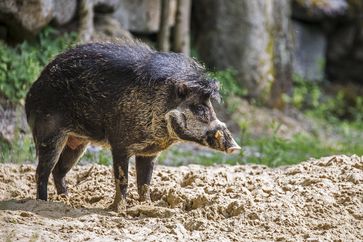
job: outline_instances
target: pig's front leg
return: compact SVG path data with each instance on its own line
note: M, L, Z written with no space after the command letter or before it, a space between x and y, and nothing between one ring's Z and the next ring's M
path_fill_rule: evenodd
M109 208L117 212L125 213L126 211L126 197L128 182L128 172L129 158L126 151L123 149L117 147L111 146L113 159L113 167L114 175L116 190L115 194L114 201Z
M137 184L139 196L139 200L142 201L150 201L150 195L149 188L152 176L155 161L157 156L136 156L136 166L137 180Z

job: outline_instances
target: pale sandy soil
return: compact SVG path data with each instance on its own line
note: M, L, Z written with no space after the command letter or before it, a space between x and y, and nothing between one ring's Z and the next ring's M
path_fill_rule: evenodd
M137 200L134 175L135 171L131 169L127 213L127 217L105 210L112 200L114 189L111 168L97 165L78 166L72 170L68 177L70 194L67 198L55 195L53 183L50 184L50 202L35 201L34 165L0 165L0 240L7 241L138 241L259 241L263 240L290 241L363 241L363 162L361 157L336 156L313 160L289 167L273 169L255 165L205 167L193 165L180 167L172 167L158 166L152 179L152 202L148 204L140 204Z

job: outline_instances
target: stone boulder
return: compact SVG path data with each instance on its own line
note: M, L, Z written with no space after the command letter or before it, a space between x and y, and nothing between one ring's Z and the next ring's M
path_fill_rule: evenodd
M363 0L348 0L349 6L347 14L343 17L338 19L332 24L333 26L327 34L328 41L327 52L327 60L326 73L329 80L344 83L350 82L363 83L363 71L362 67L363 59L363 24L362 20L363 16L362 12L363 6Z
M7 39L18 41L28 37L36 34L39 30L50 22L53 18L54 4L53 0L41 0L25 1L9 0L0 1L0 24L6 26L7 30Z
M58 25L63 25L71 21L74 16L75 16L77 8L77 0L63 0L59 1L55 0L54 3L53 15L55 24Z
M304 21L315 22L319 22L327 19L328 18L334 18L346 15L348 12L349 5L347 0L292 0L292 17L295 19Z
M143 33L157 32L159 28L160 18L160 0L139 0L135 1L125 0L120 0L120 8L116 11L115 16L121 24L123 28L130 30L128 31Z
M119 0L119 7L115 13L114 12L114 17L118 20L123 28L136 33L155 33L159 30L161 10L161 0ZM174 24L175 17L176 11L176 0L171 0L171 12L169 22L170 26Z
M363 24L359 22L353 23L348 23L337 25L333 33L328 36L327 57L327 65L326 72L328 79L332 81L336 81L345 83L348 82L352 82L363 83L363 70L362 66L363 60Z
M119 41L119 39L124 40L132 40L133 38L131 34L126 30L121 27L121 25L116 19L111 16L107 14L97 14L95 17L95 26L94 39L107 40L114 40Z
M293 23L294 42L295 44L293 55L293 67L294 73L305 80L312 81L321 81L325 77L324 73L327 43L327 39L325 34L320 27L313 24L306 23L295 21Z
M363 0L293 0L292 16L295 21L294 29L295 27L296 46L294 56L294 72L309 80L322 80L324 76L330 81L349 82L363 82L363 70L360 65L363 61L363 27L362 18ZM321 73L323 69L325 73Z
M94 5L95 9L95 12L100 13L112 13L116 11L119 6L119 0L96 0Z
M77 0L33 0L29 1L7 0L2 0L0 3L0 27L6 29L0 33L1 38L13 42L18 42L35 36L39 31L53 20L55 25L63 25L71 21L76 14L77 6Z
M216 69L223 70L231 67L237 71L237 79L242 87L246 88L250 97L256 98L264 102L273 102L272 106L277 106L281 107L281 90L291 86L291 51L290 7L285 0L275 0L271 1L259 0L235 0L225 1L199 0L194 2L192 25L192 30L195 36L196 47L200 58L212 69ZM272 93L276 97L271 97Z

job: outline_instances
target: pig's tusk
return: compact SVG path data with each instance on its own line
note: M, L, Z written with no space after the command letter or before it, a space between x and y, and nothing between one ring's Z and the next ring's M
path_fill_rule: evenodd
M214 136L217 140L220 140L223 135L222 132L223 131L217 130Z

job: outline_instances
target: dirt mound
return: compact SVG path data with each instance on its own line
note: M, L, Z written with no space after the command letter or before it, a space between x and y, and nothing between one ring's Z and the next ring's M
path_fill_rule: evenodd
M323 240L352 241L363 240L363 162L361 157L334 156L305 162L295 166L273 169L255 165L205 167L194 165L179 167L171 167L157 166L152 182L151 203L139 203L135 184L135 170L131 170L131 179L129 189L127 216L122 216L104 209L111 203L114 191L111 168L103 166L79 166L72 170L68 177L70 197L56 196L52 182L50 186L50 202L35 201L35 167L31 165L0 165L0 237L11 240L38 241L63 240L82 241L132 240L141 241L240 241L263 240L292 241L301 240L314 241Z

